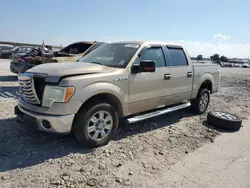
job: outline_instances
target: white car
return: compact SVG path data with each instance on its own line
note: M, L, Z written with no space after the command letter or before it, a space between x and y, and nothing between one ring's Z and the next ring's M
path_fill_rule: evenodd
M245 63L241 66L244 68L250 68L250 63Z
M238 63L236 63L235 62L234 67L242 67L242 65Z

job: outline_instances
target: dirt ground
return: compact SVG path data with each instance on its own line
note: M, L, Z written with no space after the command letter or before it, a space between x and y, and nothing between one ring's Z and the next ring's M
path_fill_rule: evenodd
M190 113L189 109L183 110L138 123L120 127L116 138L106 146L93 150L81 148L70 136L47 134L29 129L29 125L18 123L13 111L18 95L16 91L18 87L16 77L12 75L7 71L0 71L0 184L2 188L23 187L41 188L44 187L65 187L69 188L78 187L124 187L145 188L149 187L145 180L155 179L160 176L169 168L181 159L203 145L204 143L213 142L215 137L221 135L222 131L212 129L206 122L206 114L200 116ZM212 95L210 105L207 112L215 110L226 111L233 113L244 119L250 115L250 69L232 68L221 68L222 75L220 92Z

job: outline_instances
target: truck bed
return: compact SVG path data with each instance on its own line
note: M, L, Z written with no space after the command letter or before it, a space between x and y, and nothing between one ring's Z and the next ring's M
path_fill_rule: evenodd
M219 65L210 63L193 63L193 70L194 74L193 81L193 92L196 93L200 86L199 84L206 80L202 80L204 75L210 76L212 81L212 93L217 90L218 86L219 86L220 74L219 69L220 69Z

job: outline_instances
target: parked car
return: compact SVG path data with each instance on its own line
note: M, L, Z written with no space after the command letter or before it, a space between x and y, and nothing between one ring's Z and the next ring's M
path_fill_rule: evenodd
M0 45L0 59L2 56L2 51L6 50L10 50L14 48L14 46L12 45Z
M36 129L49 132L68 133L72 132L76 139L82 144L88 147L97 147L107 144L115 134L120 122L124 121L128 123L133 123L188 107L198 114L204 113L209 105L210 95L218 91L220 80L219 66L215 64L208 64L192 63L187 51L182 46L169 44L161 42L117 42L102 45L85 56L81 58L78 62L43 64L32 68L18 76L21 93L18 104L15 108L15 112L20 119L24 117L31 117L35 122L28 125L34 125ZM24 118L27 122L29 118Z
M223 67L229 67L229 63L227 62L222 62L219 64Z
M235 67L241 67L243 66L239 63L235 63L234 66Z
M250 68L250 63L245 63L241 66L244 68Z
M59 62L74 61L74 62L80 58L82 58L81 57L85 51L89 49L95 42L83 41L81 42L79 42L71 44L60 50L55 52L54 54L54 58L51 59L51 62Z
M33 67L41 64L48 63L62 62L71 61L75 62L83 56L85 51L89 49L92 45L97 43L89 42L78 42L69 45L62 49L58 51L53 51L52 48L47 46L33 47L31 51L23 53L13 57L10 67L11 72L16 73L20 73L24 72Z
M4 50L8 50L14 48L14 46L12 45L6 45L0 44L0 51Z
M12 58L12 54L17 52L17 50L21 47L14 47L14 48L7 50L2 50L0 54L0 58L10 58L8 59Z
M36 49L35 47L29 46L22 46L18 48L15 53L12 54L12 59L10 65L10 71L14 73L24 72L30 68L32 67L29 65L29 61L30 53Z
M81 58L88 54L99 47L104 44L107 44L107 42L99 42L94 44L89 48L82 54ZM79 61L80 57L79 59L76 61Z
M225 67L225 63L223 62L221 62L219 63L221 67Z

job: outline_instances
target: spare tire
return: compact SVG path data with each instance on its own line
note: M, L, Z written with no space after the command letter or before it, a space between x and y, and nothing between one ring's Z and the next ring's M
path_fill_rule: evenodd
M242 124L242 120L237 116L226 112L221 112L217 111L215 112L209 112L207 116L207 119L208 123L220 129L222 129L234 131L238 131L240 128Z

